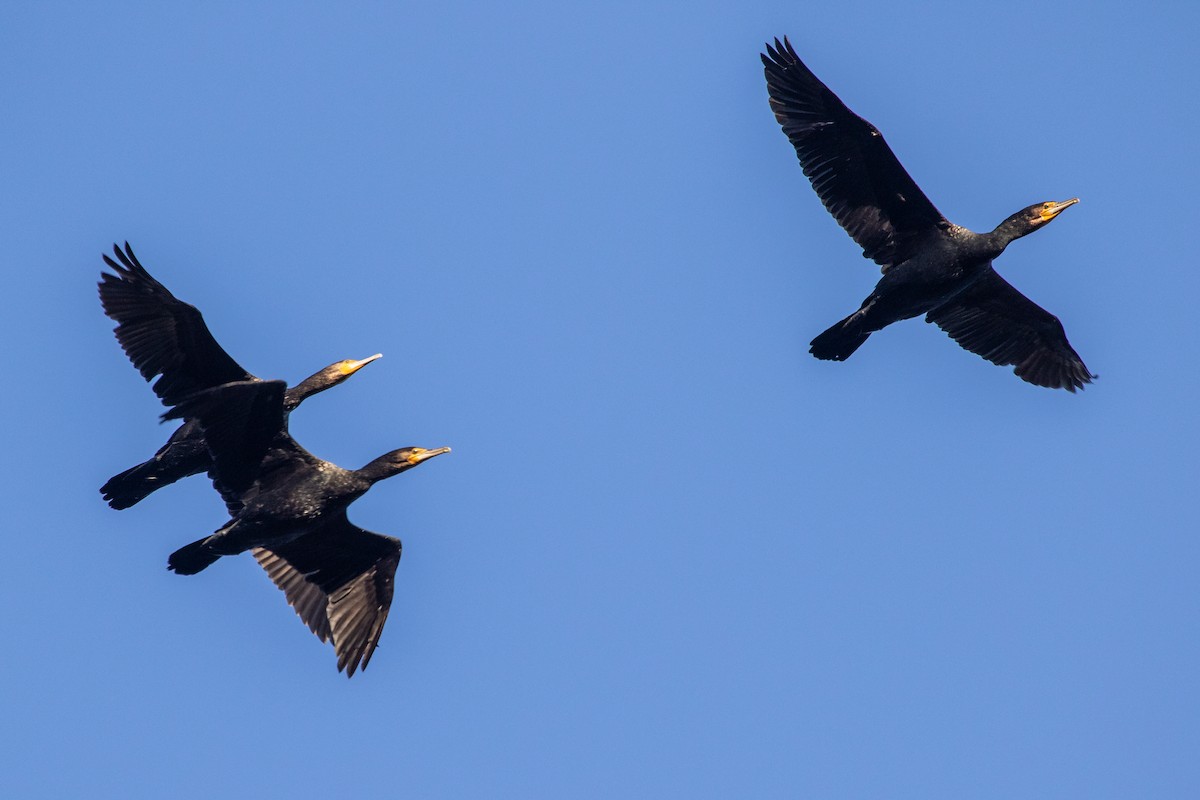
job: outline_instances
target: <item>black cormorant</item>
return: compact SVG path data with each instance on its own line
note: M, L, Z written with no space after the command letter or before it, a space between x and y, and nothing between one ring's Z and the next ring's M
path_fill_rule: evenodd
M915 184L874 126L856 115L803 64L786 38L762 55L772 110L794 147L802 167L829 213L882 269L883 276L860 309L813 339L810 351L816 358L841 361L849 357L870 335L891 323L923 314L949 334L961 346L998 365L1014 365L1017 376L1036 385L1074 391L1095 378L1070 345L1058 319L1021 294L996 273L990 263L1013 241L1038 229L1079 200L1037 203L1012 215L989 233L978 234L947 221Z
M251 551L308 627L323 641L332 640L340 669L352 676L357 669L366 667L377 644L392 601L394 576L401 554L401 540L362 530L347 519L346 508L378 481L407 470L450 449L401 448L379 457L358 470L347 470L315 457L301 446L284 430L283 381L241 381L206 390L183 400L164 415L164 419L181 418L198 421L213 458L212 475L232 518L213 534L179 549L169 557L168 568L180 574L196 574L223 556Z
M177 299L142 266L127 242L124 251L114 244L115 261L104 254L104 260L117 274L102 273L98 291L106 315L118 323L114 333L126 354L148 382L160 375L153 388L165 404L171 404L195 392L233 381L257 380L227 354L210 333L200 312L193 306ZM208 470L212 463L196 423L185 421L151 459L111 477L99 491L114 510L128 508L163 486ZM296 408L305 398L335 386L381 355L377 354L363 360L343 360L330 365L285 391L284 414Z

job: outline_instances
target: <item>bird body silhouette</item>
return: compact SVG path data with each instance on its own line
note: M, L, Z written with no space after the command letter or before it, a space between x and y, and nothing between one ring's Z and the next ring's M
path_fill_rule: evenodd
M180 575L197 574L224 556L251 551L309 628L323 641L332 640L340 669L352 677L357 669L366 667L377 644L392 603L394 578L401 554L401 540L364 530L347 520L346 508L379 481L412 468L433 457L449 452L449 448L406 447L386 453L357 470L348 470L314 456L294 440L284 427L283 399L286 386L280 381L240 381L209 389L183 399L164 415L164 419L184 418L198 424L214 461L210 474L232 518L212 534L180 548L169 557L168 567Z
M875 332L897 321L923 315L950 335L959 345L997 364L1014 366L1015 374L1032 384L1075 391L1094 378L1070 345L1059 320L1017 291L993 270L992 263L1013 241L1042 227L1079 200L1036 203L1012 215L990 232L979 234L949 222L927 198L900 163L876 127L855 114L807 68L785 37L762 55L771 108L795 150L804 172L829 213L882 269L882 277L859 309L814 338L809 352L823 360L846 360Z

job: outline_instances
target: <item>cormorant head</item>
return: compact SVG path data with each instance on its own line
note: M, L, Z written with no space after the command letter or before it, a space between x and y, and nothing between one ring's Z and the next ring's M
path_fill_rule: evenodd
M452 451L449 447L430 449L418 447L405 447L385 454L377 458L361 470L376 480L394 475L412 468L434 457Z
M355 360L349 359L336 362L325 368L322 372L330 382L331 386L341 382L368 364L382 357L382 353L378 353L361 360Z
M1079 202L1079 198L1073 198L1066 201L1060 202L1048 201L1032 205L1017 214L1024 226L1028 228L1027 232L1031 232L1051 221L1068 207Z
M1013 240L1029 234L1043 226L1060 214L1066 208L1079 202L1078 198L1074 198L1061 202L1048 201L1034 204L1010 216L995 229L994 234L998 236L1001 249Z
M1028 210L1032 216L1032 220L1035 226L1039 226L1049 222L1068 207L1079 202L1079 198L1073 198L1066 201L1058 202L1048 201L1032 206Z
M312 395L323 391L339 384L368 364L382 357L382 354L376 354L361 360L353 360L349 359L336 362L315 373L288 390L284 405L289 408L294 408L302 400Z

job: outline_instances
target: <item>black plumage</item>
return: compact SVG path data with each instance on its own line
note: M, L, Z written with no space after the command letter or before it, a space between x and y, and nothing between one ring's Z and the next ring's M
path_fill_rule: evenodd
M102 273L98 291L105 314L117 323L114 333L127 356L147 381L155 380L153 390L168 406L201 390L236 381L258 380L241 366L215 341L198 309L180 300L148 273L135 256L128 242L123 250L114 244L115 260L104 254L104 261L116 274ZM128 508L160 488L188 476L205 472L212 466L209 453L194 421L182 424L152 458L110 478L99 491L114 510ZM377 354L366 359L337 361L284 392L284 414L298 407L305 399L338 384L381 355Z
M803 64L786 38L762 54L771 107L796 152L804 172L827 210L882 270L884 276L858 310L813 339L810 352L819 359L845 360L873 333L894 322L925 314L927 322L936 323L963 347L996 364L1014 366L1016 375L1033 384L1076 391L1094 378L1070 344L1058 319L1025 297L997 274L990 264L1011 242L1041 227L1078 200L1034 204L1009 217L990 233L978 234L947 221L912 180L875 127L851 111Z
M239 381L203 391L182 400L163 416L197 421L212 454L214 484L225 501L232 519L214 533L175 551L169 558L169 568L180 574L197 574L223 556L251 551L304 622L323 641L332 640L340 669L352 676L357 669L366 667L376 647L392 601L394 577L401 554L401 540L361 529L348 520L345 509L377 482L407 470L450 449L403 448L383 455L358 470L347 470L313 456L289 435L284 425L284 384L279 381Z

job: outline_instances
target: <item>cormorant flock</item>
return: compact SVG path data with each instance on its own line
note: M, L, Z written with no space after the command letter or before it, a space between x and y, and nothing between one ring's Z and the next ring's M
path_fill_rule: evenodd
M230 513L230 520L216 532L174 552L167 566L178 574L195 574L221 557L250 550L314 635L333 644L339 665L349 676L366 667L377 645L392 602L394 577L401 555L401 540L360 529L347 519L346 507L375 483L450 450L408 447L385 454L358 470L347 470L313 456L288 434L288 414L306 398L338 384L381 356L335 362L289 389L283 381L258 379L243 368L214 340L198 309L176 298L143 268L128 243L103 259L115 274L102 273L98 289L105 313L118 323L114 333L129 359L147 381L169 409L162 418L185 420L154 457L111 478L100 490L113 509L129 508L157 489L191 475L207 471Z
M126 355L168 408L161 418L184 421L153 457L110 478L100 492L113 509L128 509L156 490L191 475L207 471L231 518L213 533L174 551L167 567L181 576L198 573L222 557L250 551L311 631L335 648L338 669L350 676L369 665L388 615L401 551L400 539L366 531L349 521L346 508L375 484L450 450L406 447L386 453L359 469L348 470L312 455L288 433L288 415L309 397L337 385L382 356L337 361L290 388L282 381L258 379L241 366L215 341L198 309L176 298L143 268L127 243L103 259L112 272L102 272L98 290L104 313L116 322L115 335ZM897 321L923 315L965 348L998 365L1012 365L1017 376L1035 385L1076 391L1095 378L1071 346L1058 319L1018 292L995 271L991 263L1015 240L1043 227L1079 200L1036 203L1008 217L989 233L977 234L946 220L917 186L874 126L855 114L805 66L785 36L762 54L770 105L824 207L882 271L882 277L860 308L813 339L810 352L819 359L841 361L850 357L873 333Z

